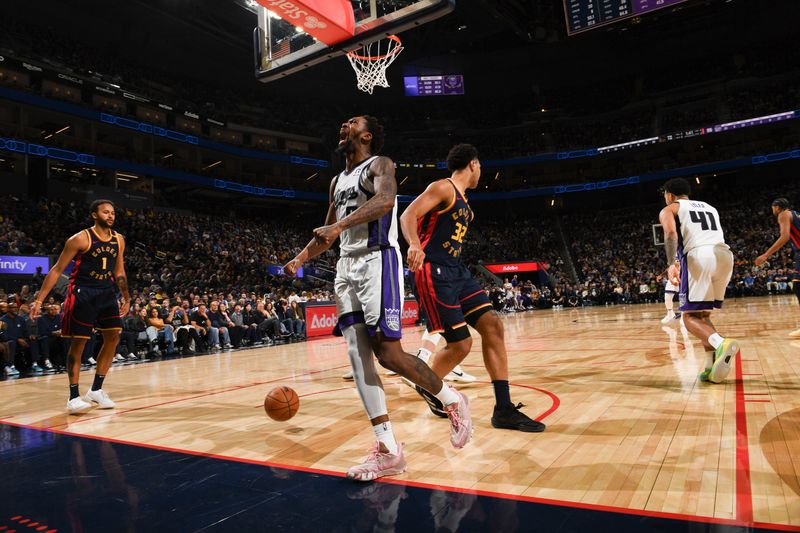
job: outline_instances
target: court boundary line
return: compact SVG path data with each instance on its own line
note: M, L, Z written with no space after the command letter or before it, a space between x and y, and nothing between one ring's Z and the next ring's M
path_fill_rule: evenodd
M736 492L736 515L739 520L749 522L753 521L752 491L749 449L749 442L747 424L746 401L744 387L743 376L749 374L743 374L742 369L741 352L738 352L735 367L735 408L736 430L736 450L735 454L736 474L735 488Z
M784 531L800 531L800 526L762 522L744 522L738 519L730 519L654 511L608 506L503 493L404 480L380 479L373 483L385 483L431 490L441 490L494 498L555 506L639 516L676 520L687 522L705 523L734 526L754 527ZM137 447L233 462L319 474L342 478L346 477L345 473L315 468L283 464L205 452L201 452L151 444L139 443L114 438L80 434L55 428L43 428L4 420L0 420L0 425L4 425L74 437L108 442Z
M349 362L348 364L330 368L311 371L301 373L290 376L284 376L270 380L259 382L255 382L245 385L240 385L219 390L211 391L201 394L187 397L183 397L159 403L122 410L109 412L109 413L91 417L82 417L76 420L54 425L47 427L55 429L70 426L78 423L91 421L123 415L127 413L181 402L249 388L262 385L273 383L284 380L336 370L350 366Z

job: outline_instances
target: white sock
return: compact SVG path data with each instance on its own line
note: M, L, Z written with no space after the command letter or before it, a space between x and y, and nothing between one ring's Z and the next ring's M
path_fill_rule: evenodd
M446 406L451 404L456 403L460 400L458 395L446 384L443 381L443 386L439 393L435 394L436 398L440 401Z
M673 299L672 294L667 294L669 295L665 295L665 306L668 312L672 311L673 309Z
M707 369L711 369L713 365L715 351L706 351L705 354L705 368Z
M425 342L427 341L432 343L435 347L438 344L442 337L440 333L429 333L426 329L422 336L422 341Z
M716 349L724 342L724 338L717 333L715 333L708 337L708 342Z
M427 365L431 356L431 351L424 348L420 348L417 353L416 356L422 360L423 360Z
M398 447L392 428L392 423L387 421L373 426L374 433L378 441L384 445L391 454L396 455L398 452Z

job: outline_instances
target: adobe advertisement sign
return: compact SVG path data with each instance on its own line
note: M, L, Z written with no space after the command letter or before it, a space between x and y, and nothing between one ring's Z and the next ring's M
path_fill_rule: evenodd
M526 262L505 263L487 264L483 265L486 269L495 274L512 274L520 272L536 272L544 269L540 262L530 261Z
M307 304L305 309L306 319L306 334L308 338L322 336L331 335L334 328L337 322L337 314L335 304L331 303L327 305L324 304L316 305Z
M309 338L314 337L332 335L332 332L337 323L337 315L335 303L323 304L307 304L305 311L306 315L306 333ZM401 314L401 325L412 325L416 323L419 317L419 309L416 300L406 300L403 306L403 310Z

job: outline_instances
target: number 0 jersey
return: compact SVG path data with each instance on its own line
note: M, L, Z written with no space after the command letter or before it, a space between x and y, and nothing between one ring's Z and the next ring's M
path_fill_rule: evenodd
M92 228L84 230L90 241L89 247L76 256L70 279L70 284L77 287L98 288L112 288L115 282L113 274L119 254L119 234L112 230L110 238L106 240L101 239Z
M447 178L453 188L453 197L449 205L442 210L429 212L418 221L418 234L422 248L425 253L425 260L436 264L456 266L461 264L462 245L470 223L474 219L474 214L466 199L458 190L453 182Z
M704 202L686 199L680 199L679 204L678 219L679 249L681 253L685 254L694 249L701 246L725 245L724 235L717 210L712 206Z
M340 235L340 248L341 256L356 256L371 251L390 248L399 248L398 241L397 203L395 198L393 209L379 219L344 230ZM370 165L378 156L372 156L357 165L349 171L343 171L336 178L333 199L337 220L341 220L363 205L375 195L374 183L368 177L368 170Z

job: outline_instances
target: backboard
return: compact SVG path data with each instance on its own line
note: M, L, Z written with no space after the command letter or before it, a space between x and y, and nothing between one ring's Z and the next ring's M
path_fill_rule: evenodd
M663 236L663 226L660 224L652 224L652 229L653 239L654 245L659 246L664 246L665 242Z
M258 26L254 31L254 41L256 76L262 82L273 81L359 48L364 45L392 34L397 34L437 19L453 11L456 0L352 0L355 23L354 36L329 46L317 40L302 29L270 12L266 7L258 5Z

